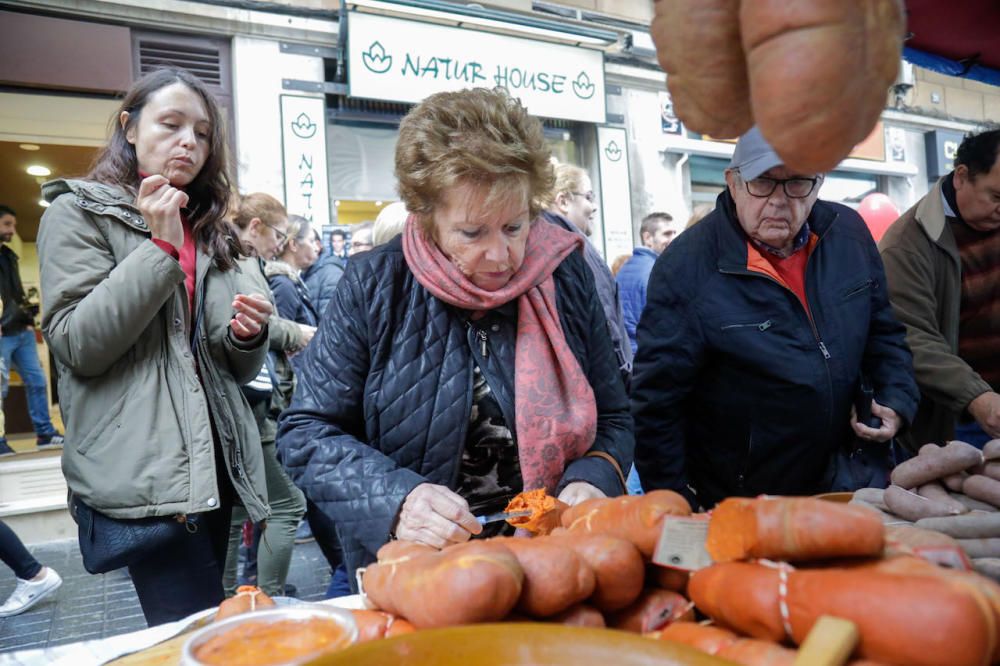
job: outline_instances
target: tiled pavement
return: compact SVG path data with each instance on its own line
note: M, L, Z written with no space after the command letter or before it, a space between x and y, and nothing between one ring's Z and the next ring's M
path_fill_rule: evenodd
M64 540L29 547L30 552L43 564L52 567L62 576L64 583L52 599L47 599L21 615L0 620L0 652L47 647L112 636L145 628L145 622L131 581L124 569L101 575L91 575L84 571L76 540ZM315 542L295 546L288 581L297 588L297 597L306 600L318 600L323 598L330 576L328 566ZM15 580L9 569L0 566L0 602L14 590Z

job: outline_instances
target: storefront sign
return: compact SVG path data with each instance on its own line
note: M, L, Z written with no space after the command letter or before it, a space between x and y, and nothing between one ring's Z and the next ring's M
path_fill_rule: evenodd
M965 136L960 132L945 130L935 130L925 133L925 139L927 170L928 178L932 180L942 177L953 170L958 148Z
M625 130L620 128L598 127L597 132L601 188L600 197L603 225L605 257L609 262L621 255L631 255L633 250L633 235L627 138Z
M285 187L285 206L289 213L303 216L318 230L330 223L330 205L328 193L325 102L323 98L288 95L281 95L281 108L283 167Z
M893 162L906 162L906 131L901 127L891 126L886 129L886 133L889 153Z
M683 135L683 125L677 117L675 113L674 107L670 93L666 91L662 91L658 93L659 106L661 121L661 129L664 134Z
M350 96L416 104L432 93L478 87L503 87L522 101L531 113L538 116L602 124L606 118L604 59L600 51L356 12L349 13L348 71Z

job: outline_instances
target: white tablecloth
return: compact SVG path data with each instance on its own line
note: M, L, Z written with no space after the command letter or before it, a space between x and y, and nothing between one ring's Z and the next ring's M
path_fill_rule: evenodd
M179 635L204 617L214 614L214 607L192 615L179 621L107 638L74 643L53 647L0 654L0 666L97 666L130 653L137 652ZM322 601L316 603L351 609L364 608L360 595L351 595ZM275 600L280 605L308 602L280 597Z

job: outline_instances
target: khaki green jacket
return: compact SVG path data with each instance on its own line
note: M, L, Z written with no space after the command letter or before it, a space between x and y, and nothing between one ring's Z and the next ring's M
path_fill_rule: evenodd
M961 262L956 242L945 217L940 180L924 197L889 228L879 244L887 276L890 300L897 318L906 326L908 343L913 353L914 370L921 393L921 402L916 418L902 441L914 451L927 442L942 443L954 437L954 423L972 400L992 388L958 354L961 290Z
M119 519L205 512L220 506L215 465L223 465L252 520L259 521L269 516L261 445L253 417L239 386L255 378L267 352L267 337L240 346L231 336L229 326L234 295L259 291L248 277L246 262L227 272L218 271L208 256L198 251L195 313L190 313L181 265L150 240L151 234L131 196L119 188L78 180L56 180L43 185L43 196L52 203L43 216L37 241L41 271L43 331L59 368L59 395L66 428L62 465L70 490L95 509ZM216 461L213 429L225 458ZM186 332L195 327L193 345Z

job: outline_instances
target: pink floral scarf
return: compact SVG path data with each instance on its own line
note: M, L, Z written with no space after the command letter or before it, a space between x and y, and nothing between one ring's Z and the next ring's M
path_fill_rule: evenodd
M568 462L582 457L593 444L596 433L597 413L594 393L563 333L557 309L553 271L573 251L582 249L583 239L538 219L531 225L523 263L507 285L497 291L486 291L473 284L420 229L415 217L410 216L403 231L403 249L407 264L420 284L441 301L467 310L487 311L519 298L514 377L516 435L524 490L543 488L553 494Z

